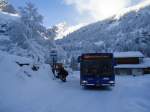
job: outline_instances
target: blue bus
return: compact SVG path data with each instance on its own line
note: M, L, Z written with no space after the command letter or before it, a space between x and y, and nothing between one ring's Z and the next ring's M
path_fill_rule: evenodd
M90 53L86 54L82 54L79 58L80 66L80 84L83 86L114 86L115 82L114 65L114 61L113 54L111 53Z

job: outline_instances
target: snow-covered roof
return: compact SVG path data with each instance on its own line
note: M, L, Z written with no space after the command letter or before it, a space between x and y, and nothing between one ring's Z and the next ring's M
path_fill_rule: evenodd
M12 20L16 20L20 17L19 16L18 14L13 14L0 11L0 17L1 21L0 22L3 20L7 21Z
M104 44L104 42L103 41L100 41L93 43L98 46L100 46Z
M144 58L143 61L144 64L148 67L150 67L150 58Z
M121 64L114 67L117 68L130 68L128 69L135 68L142 68L140 69L145 68L147 68L147 65L143 64Z
M119 64L116 66L114 67L117 68L146 68L150 67L150 58L144 58L142 63L140 64Z
M114 55L115 58L119 58L132 57L144 57L144 56L141 52L137 51L130 51L126 52L115 52Z

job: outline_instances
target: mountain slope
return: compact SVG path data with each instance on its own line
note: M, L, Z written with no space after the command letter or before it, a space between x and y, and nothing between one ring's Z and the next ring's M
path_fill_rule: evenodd
M149 1L141 4L135 7L133 7L122 12L112 17L107 19L84 27L72 33L65 38L62 39L57 41L57 44L61 45L70 55L75 56L82 54L80 53L89 52L106 52L123 51L127 51L138 50L142 51L146 55L150 56L150 46L149 48L150 40L150 20L149 22L150 14L150 3Z

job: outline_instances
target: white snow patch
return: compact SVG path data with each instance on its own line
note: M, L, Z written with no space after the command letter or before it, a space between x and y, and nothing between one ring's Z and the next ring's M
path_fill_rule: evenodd
M126 58L131 57L144 57L144 56L141 52L137 51L130 51L126 52L115 52L114 55L115 58L123 58L128 57Z
M100 41L93 43L98 46L100 46L104 44L104 41Z
M17 20L19 16L18 14L12 14L0 11L0 17L1 21L0 22L2 22L2 20L8 21L13 20Z
M142 68L147 68L147 65L143 63L141 64L120 64L114 67L117 68L139 68L144 69Z
M55 39L55 40L60 39L61 39L71 33L77 30L86 25L87 24L82 23L75 25L70 26L66 24L68 23L64 22L63 23L59 23L59 24L55 26L58 28L57 32L58 34L56 38Z
M150 5L150 1L148 0L143 1L145 2L140 3L137 5L133 6L129 8L127 8L123 10L121 10L118 14L117 13L115 17L117 20L126 14L133 11L137 12L142 9Z
M144 58L143 61L144 64L148 67L150 67L150 58Z
M108 26L107 30L111 30L112 28L116 27L121 23L118 21L115 22L109 25L109 28Z

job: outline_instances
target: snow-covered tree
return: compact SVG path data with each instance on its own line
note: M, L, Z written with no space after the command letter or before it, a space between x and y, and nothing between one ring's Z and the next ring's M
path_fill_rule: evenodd
M76 57L72 57L71 60L70 66L73 70L77 70L78 68L78 62L77 57L75 58Z
M9 29L10 40L13 41L11 42L17 45L19 47L24 49L28 49L28 47L29 47L27 42L26 39L25 34L26 36L25 32L26 33L25 31L27 30L25 25L20 21L21 22L16 21L18 22L12 22L9 26L10 31Z
M47 30L47 35L49 39L54 40L57 35L57 32L56 34L57 27L53 26L55 27L49 28Z
M16 14L17 12L13 5L9 4L7 4L6 7L3 8L2 11L10 13Z
M35 63L38 63L38 61L41 61L43 57L40 56L39 50L41 50L43 49L38 47L43 44L44 44L45 40L44 42L44 37L46 30L46 29L43 25L43 19L42 15L39 14L37 8L31 3L26 3L26 6L21 8L20 7L20 12L21 20L25 27L26 27L24 33L25 31L24 36L33 53L33 56L35 60Z
M44 31L45 30L43 26L43 16L39 14L38 10L37 9L34 5L35 4L30 3L26 3L26 6L21 8L20 9L21 20L23 21L26 26L30 28L33 32L34 33L38 33L36 32L40 33Z
M4 12L12 13L16 14L14 13L18 13L17 12L13 5L7 2L9 1L5 0L0 0L0 10Z
M0 0L0 9L2 10L8 3L6 0Z

